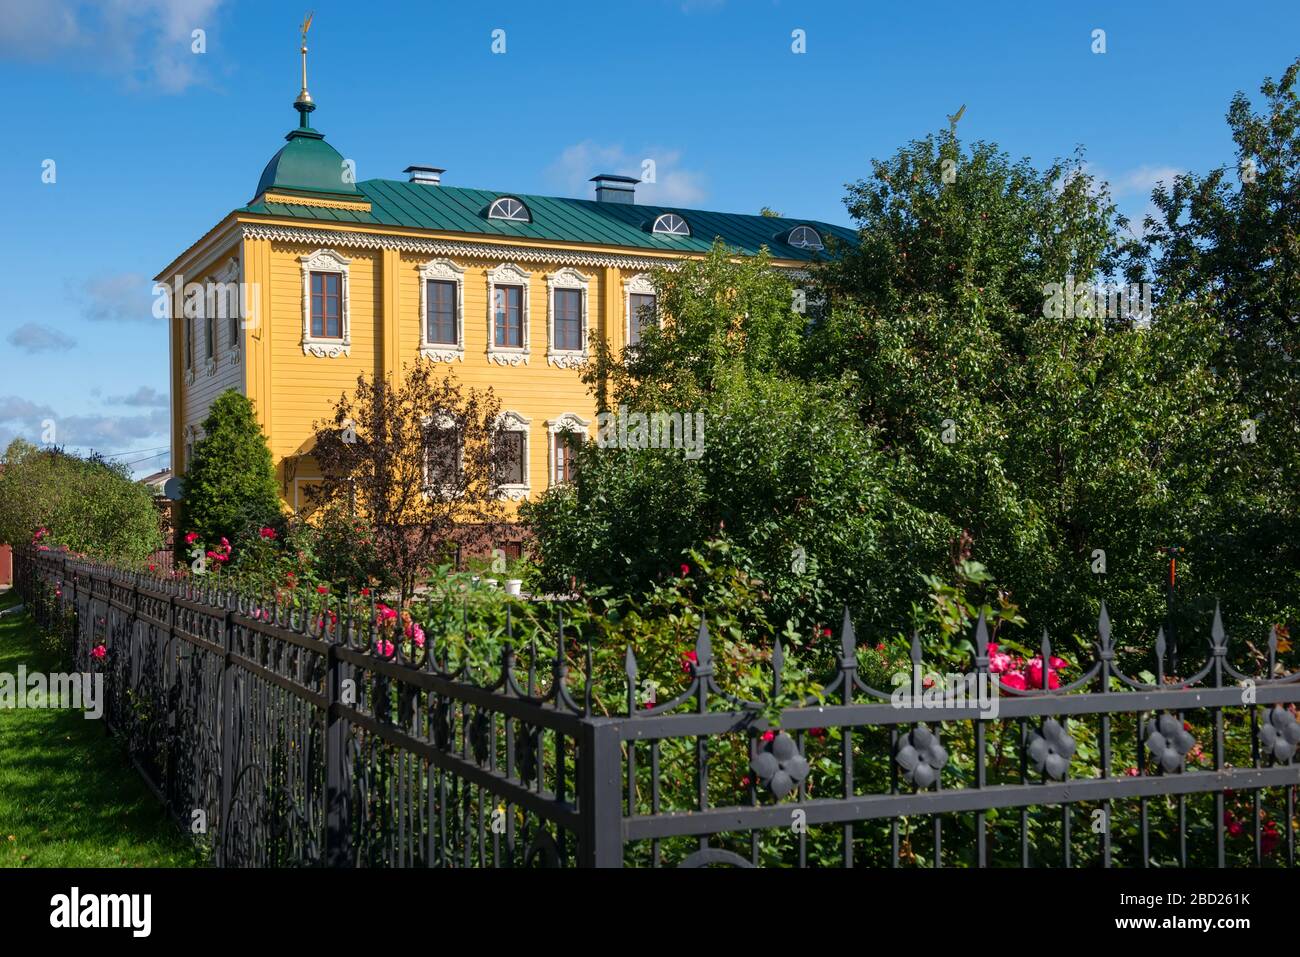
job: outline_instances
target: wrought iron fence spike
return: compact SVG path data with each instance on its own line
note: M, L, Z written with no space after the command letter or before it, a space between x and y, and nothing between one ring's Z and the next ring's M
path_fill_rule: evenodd
M1045 626L1043 629L1041 643L1041 659L1043 666L1045 677L1050 663L1051 653L1051 644L1049 635Z
M707 621L702 617L697 635L696 652L696 667L701 670L711 666L711 644Z
M975 647L978 656L983 657L987 654L988 644L988 631L986 619L983 608L981 608L977 622L975 634Z
M1211 634L1215 648L1221 648L1226 647L1227 639L1222 620L1219 601L1216 600L1214 616L1212 626Z
M592 701L593 661L591 641L589 637L585 644L584 667L584 716L590 717L592 713L591 707Z
M910 655L911 659L914 665L919 665L922 660L922 652L919 631L914 628L911 636Z
M1101 603L1098 624L1098 633L1102 650L1108 650L1112 647L1111 642L1111 624L1106 603L1104 598Z
M842 655L845 660L856 661L856 639L855 630L852 622L849 607L845 604L841 632L841 645Z
M784 667L784 653L779 635L775 641L772 655L773 685L774 697L781 695L782 685L782 679Z
M625 659L625 673L629 680L634 680L638 672L638 663L630 643L626 646ZM588 651L590 655L590 645Z

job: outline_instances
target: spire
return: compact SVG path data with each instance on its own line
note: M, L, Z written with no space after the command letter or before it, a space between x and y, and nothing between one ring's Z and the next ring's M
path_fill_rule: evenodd
M302 87L298 97L294 102L294 108L300 112L300 121L299 125L301 129L310 129L309 114L315 110L316 106L308 89L307 80L307 34L312 21L313 14L309 12L301 27Z

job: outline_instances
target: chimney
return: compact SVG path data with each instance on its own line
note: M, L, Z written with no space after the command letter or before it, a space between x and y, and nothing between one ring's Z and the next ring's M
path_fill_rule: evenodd
M596 201L601 202L622 203L631 204L635 202L634 196L635 184L640 181L633 177L610 174L599 174L589 181L596 183Z
M440 184L441 173L445 173L445 169L428 166L413 165L408 167L403 171L409 174L409 182L436 186Z

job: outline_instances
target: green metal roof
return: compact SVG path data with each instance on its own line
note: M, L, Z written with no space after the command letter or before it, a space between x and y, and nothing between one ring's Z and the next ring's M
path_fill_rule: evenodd
M677 252L707 252L715 238L745 254L755 254L765 245L776 258L810 261L826 257L827 253L790 246L784 239L795 226L812 225L824 239L856 243L856 232L849 228L819 221L706 211L682 208L531 195L379 179L357 182L358 196L372 202L371 212L281 203L254 202L238 211L326 223L350 223L543 241L556 241ZM492 201L503 196L512 196L526 203L533 221L527 223L486 218ZM691 229L690 237L653 234L650 227L659 215L672 212L684 217Z
M259 196L268 189L344 195L356 200L357 188L345 175L346 168L344 159L335 148L324 141L324 135L306 126L293 130L285 137L288 142L266 165L254 196Z

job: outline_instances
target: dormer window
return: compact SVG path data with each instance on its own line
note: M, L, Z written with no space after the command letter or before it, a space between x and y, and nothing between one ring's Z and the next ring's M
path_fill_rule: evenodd
M787 238L787 243L791 246L801 249L819 251L824 250L824 244L818 232L810 226L800 225L791 230Z
M652 233L687 237L691 235L690 228L685 219L675 213L665 213L656 218L652 227Z
M501 197L494 201L488 209L488 218L527 223L531 221L531 215L525 204L513 197Z

